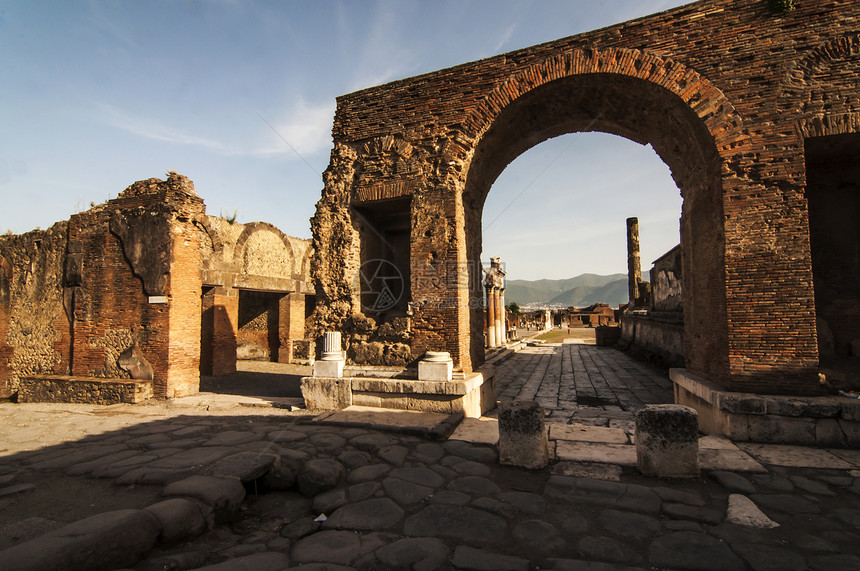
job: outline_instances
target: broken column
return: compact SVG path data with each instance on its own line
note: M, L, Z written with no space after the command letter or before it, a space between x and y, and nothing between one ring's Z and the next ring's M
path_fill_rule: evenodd
M635 306L639 295L639 284L641 281L641 268L638 218L631 217L626 219L627 227L628 270L628 286L629 300L630 304Z
M325 332L323 339L323 351L320 360L315 361L313 367L313 377L323 377L338 378L342 377L345 363L344 353L341 344L341 332Z
M453 378L453 362L449 352L437 352L427 351L418 365L418 379L424 381L451 381Z
M663 477L695 477L699 475L698 449L698 418L696 410L687 406L671 404L647 405L636 413L635 438L638 468L644 475Z
M549 451L548 442L544 419L544 410L539 404L533 401L501 401L499 405L498 421L499 431L499 463L534 469L538 469L546 467L549 461Z

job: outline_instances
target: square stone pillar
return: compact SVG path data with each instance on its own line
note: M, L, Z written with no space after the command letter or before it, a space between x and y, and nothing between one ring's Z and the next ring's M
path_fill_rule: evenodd
M698 413L690 407L672 404L647 405L636 413L635 436L638 469L645 475L663 477L695 477L699 475L698 449Z
M547 432L545 428L544 411L540 405L533 401L501 401L499 405L498 423L499 429L499 463L534 469L538 469L546 467L549 461L549 452Z
M293 361L293 341L304 339L305 311L305 295L295 292L282 296L278 303L278 311L279 331L278 336L279 344L277 361L281 363L289 363Z
M212 335L211 339L212 375L222 375L236 372L237 352L238 310L239 303L238 292L231 290L225 295L212 295Z

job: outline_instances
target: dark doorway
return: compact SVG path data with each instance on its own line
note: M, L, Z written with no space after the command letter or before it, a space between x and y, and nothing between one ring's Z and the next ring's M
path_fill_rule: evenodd
M819 355L822 369L830 382L839 388L853 389L859 387L860 360L855 355L860 345L860 161L860 135L848 134L812 138L805 141L810 238L815 298Z

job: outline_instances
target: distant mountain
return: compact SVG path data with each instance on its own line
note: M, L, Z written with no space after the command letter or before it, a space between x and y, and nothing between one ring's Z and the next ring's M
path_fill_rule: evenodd
M615 274L604 276L593 274L583 274L573 278L558 280L506 280L505 303L517 302L520 306L537 303L545 303L549 305L557 305L583 307L598 303L606 303L613 307L628 301L628 291L627 276L623 274Z

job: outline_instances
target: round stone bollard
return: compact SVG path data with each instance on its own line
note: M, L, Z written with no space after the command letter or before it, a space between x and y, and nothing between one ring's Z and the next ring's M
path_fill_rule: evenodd
M638 468L644 475L662 477L695 477L699 475L698 447L698 418L696 410L688 406L670 404L647 405L636 413L635 441Z

